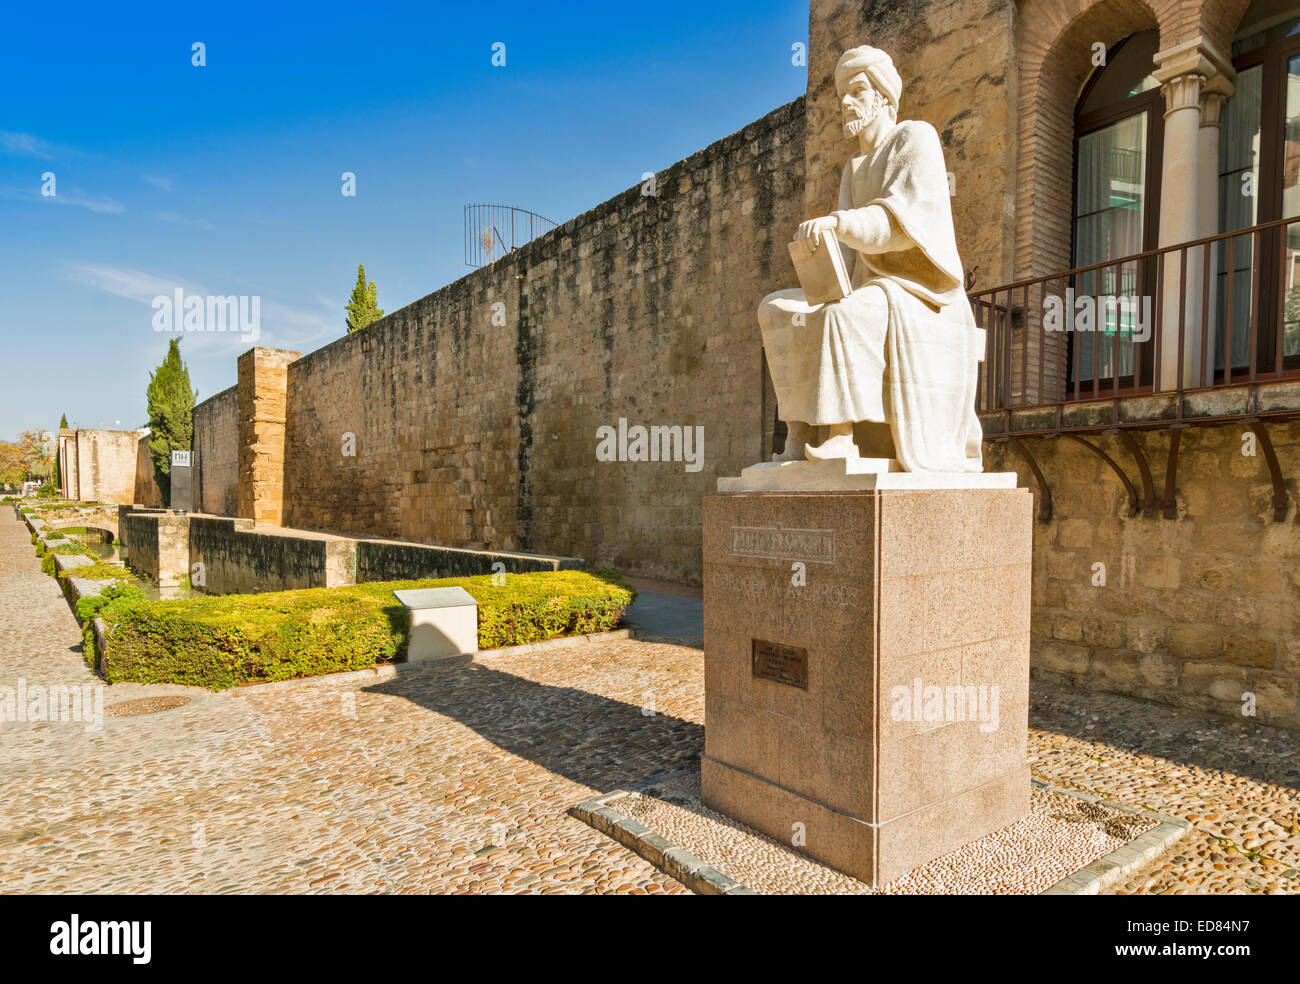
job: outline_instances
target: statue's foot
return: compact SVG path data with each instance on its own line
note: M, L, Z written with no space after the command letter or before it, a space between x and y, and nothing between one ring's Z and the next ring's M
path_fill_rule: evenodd
M773 453L772 462L800 461L805 459L805 446L811 434L811 429L801 422L787 422L787 434L784 449L780 454Z
M855 459L861 456L851 434L834 435L818 446L809 445L805 447L805 456L811 460L848 459Z

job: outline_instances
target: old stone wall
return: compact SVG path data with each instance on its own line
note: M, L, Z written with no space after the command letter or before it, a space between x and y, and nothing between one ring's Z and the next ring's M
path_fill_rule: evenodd
M406 543L355 539L323 534L256 529L252 520L186 515L121 507L122 536L132 566L168 586L189 576L193 587L207 594L249 593L347 585L364 582L490 574L500 570L513 573L582 569L581 559L453 549Z
M64 495L70 499L117 504L159 504L161 499L147 448L147 431L65 429L60 431L59 441Z
M129 566L151 578L163 587L174 587L189 576L190 555L188 518L159 510L142 511L124 507L119 512L120 539L127 552Z
M465 547L564 555L647 577L699 583L701 562L700 496L763 455L765 403L757 304L769 291L797 283L785 245L803 217L803 100L799 99L679 163L492 264L316 352L287 363L283 523L290 526ZM620 426L659 426L683 427L675 461L598 460L598 428ZM196 444L208 461L230 458L223 393L196 410ZM200 465L201 502L209 510L226 494L228 466L211 471ZM245 444L244 376L241 371L239 496L253 461ZM257 516L241 498L237 514L270 522L268 510Z
M355 583L355 546L352 542L302 537L268 535L252 531L252 523L246 520L199 517L189 517L189 544L191 569L201 564L203 585L195 585L210 594L249 593L332 586Z
M1025 441L1050 486L1055 514L1050 523L1035 522L1032 664L1036 671L1092 688L1207 710L1240 719L1253 699L1258 721L1300 728L1300 541L1296 507L1300 469L1300 422L1269 426L1292 507L1283 523L1273 522L1272 486L1262 448L1249 457L1250 443L1241 424L1195 427L1184 431L1178 468L1177 519L1127 517L1128 497L1114 472L1088 448L1064 438ZM1169 431L1135 431L1134 435L1149 461L1156 493L1164 488ZM1022 459L1005 444L985 445L987 470L1019 470L1021 483L1039 492ZM1092 437L1137 482L1137 469L1117 437Z
M193 434L195 510L221 516L235 516L237 511L237 492L239 463L238 388L232 386L196 406L193 414L194 428Z
M265 524L280 525L284 517L284 500L288 366L300 353L258 347L245 352L238 360L237 404L238 410L238 482L236 495L238 515Z
M158 484L152 456L148 446L149 436L145 435L138 440L136 452L135 488L131 503L143 506L157 508L163 506L161 489Z
M529 554L477 551L375 540L359 540L357 544L356 581L361 582L486 575L500 572L521 573L582 569L584 565L580 559Z

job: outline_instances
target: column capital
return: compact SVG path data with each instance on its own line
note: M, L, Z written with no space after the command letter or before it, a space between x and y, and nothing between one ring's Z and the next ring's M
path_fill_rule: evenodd
M1198 36L1156 52L1153 59L1157 67L1153 74L1158 81L1165 83L1178 77L1193 74L1201 76L1208 80L1221 75L1228 83L1235 78L1235 72L1230 59L1205 38Z
M1162 90L1165 101L1165 118L1167 119L1173 114L1181 110L1200 110L1202 87L1206 81L1206 77L1200 74L1190 73L1178 75L1163 81Z
M1200 99L1200 127L1220 127L1222 109L1233 90L1232 83L1228 83L1220 76L1206 83L1202 88ZM1222 86L1216 86L1216 82L1221 82Z

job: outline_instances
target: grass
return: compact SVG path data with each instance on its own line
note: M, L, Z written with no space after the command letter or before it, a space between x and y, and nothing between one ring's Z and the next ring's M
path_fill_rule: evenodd
M64 579L74 577L79 579L96 580L109 580L113 579L128 580L129 574L123 566L97 561L92 564L62 571L57 574L57 578ZM87 554L93 558L94 554Z

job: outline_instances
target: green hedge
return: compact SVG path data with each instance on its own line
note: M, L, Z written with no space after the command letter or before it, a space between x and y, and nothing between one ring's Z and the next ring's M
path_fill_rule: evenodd
M343 587L154 601L114 601L99 609L109 633L102 662L105 680L187 684L222 689L240 685L367 668L399 658L406 650L408 631L406 609L392 596L395 589L461 586L479 603L478 648L487 649L610 630L617 626L636 593L612 572L563 571L506 576L504 585L494 586L491 576L362 584ZM85 650L91 655L95 644L89 621L85 628Z
M144 590L133 584L113 584L102 589L99 594L85 596L77 600L75 607L76 616L79 622L84 623L100 614L102 609L111 604L121 604L146 600Z

